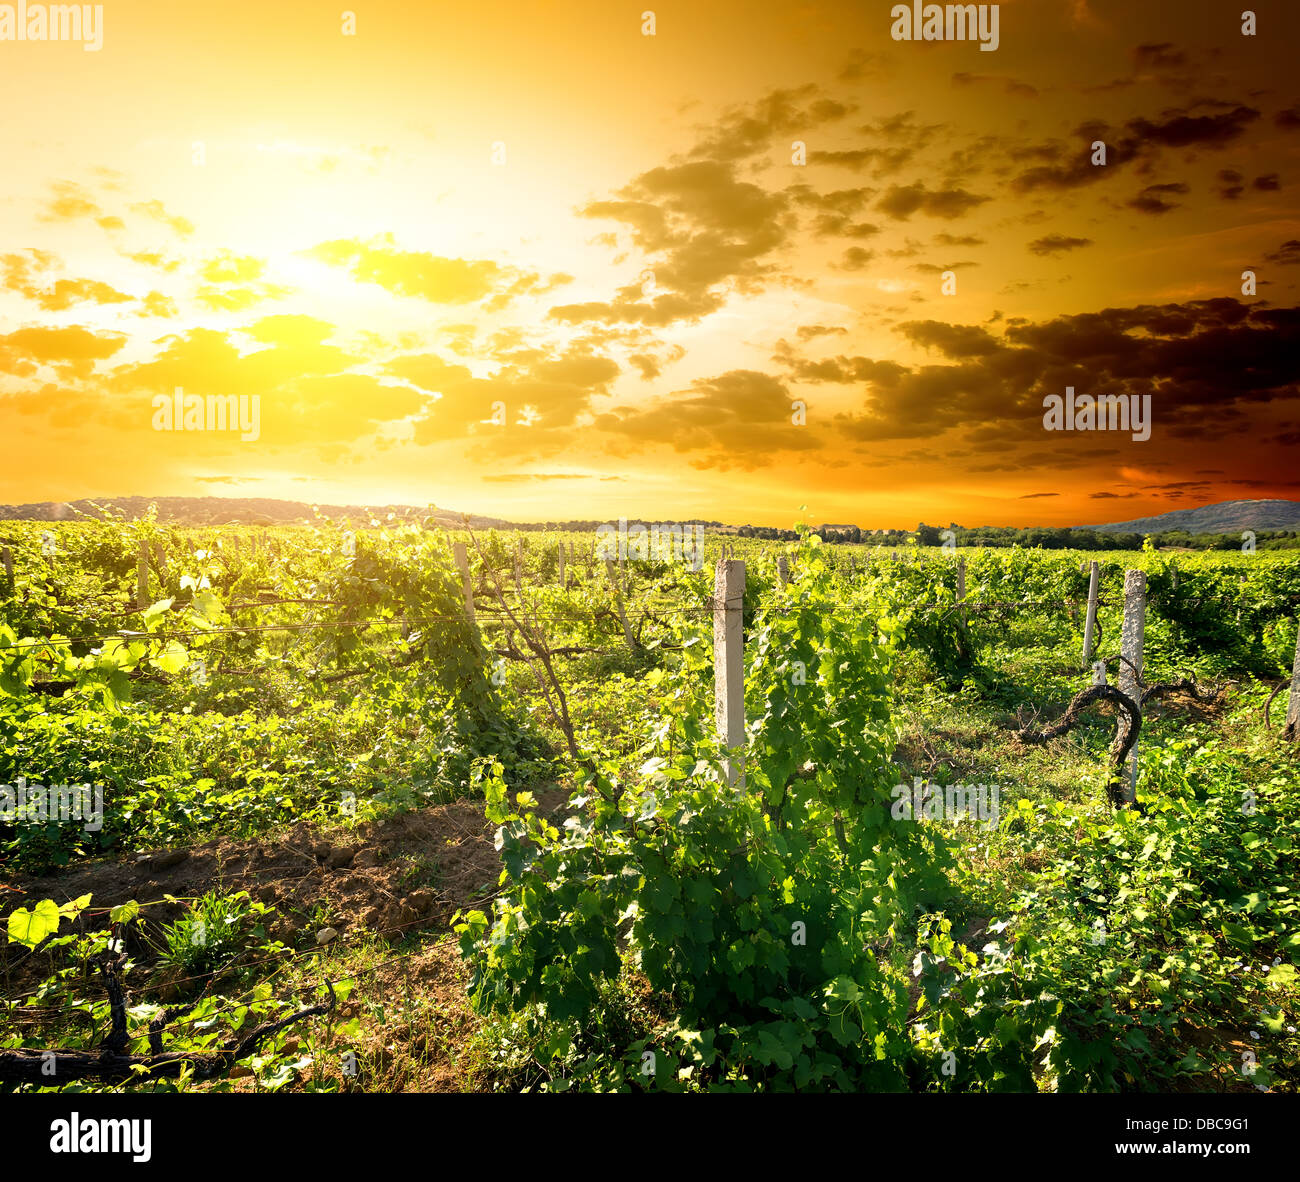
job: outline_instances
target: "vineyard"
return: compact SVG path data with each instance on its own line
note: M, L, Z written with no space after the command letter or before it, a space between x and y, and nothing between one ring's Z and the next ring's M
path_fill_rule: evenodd
M792 544L709 534L695 556L607 553L594 534L441 530L430 520L184 528L142 520L4 523L0 600L0 894L8 935L0 956L0 1090L491 1091L1296 1092L1300 1087L1300 794L1292 675L1300 609L1300 556L1272 553L1081 552L828 544L805 530Z

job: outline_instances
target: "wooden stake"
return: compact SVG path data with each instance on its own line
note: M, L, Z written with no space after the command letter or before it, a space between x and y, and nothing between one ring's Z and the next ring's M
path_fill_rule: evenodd
M1092 654L1098 606L1099 576L1099 564L1096 560L1090 563L1090 572L1087 609L1084 632L1082 662L1082 668L1086 670L1089 664Z
M745 587L745 563L739 560L719 559L715 567L714 611L715 718L719 737L730 752L741 752L734 762L729 758L724 765L728 783L743 790L745 784L743 753L745 742L743 636L743 603Z
M1118 678L1118 689L1141 706L1146 595L1146 576L1144 571L1130 569L1125 572L1124 591L1124 614L1121 638L1121 654L1123 658ZM1138 745L1135 741L1130 756L1130 767L1128 780L1124 787L1124 799L1127 804L1136 800L1136 786L1138 770Z

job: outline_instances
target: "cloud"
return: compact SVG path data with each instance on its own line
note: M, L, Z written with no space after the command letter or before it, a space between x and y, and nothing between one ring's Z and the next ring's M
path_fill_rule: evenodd
M60 262L51 252L30 249L25 252L0 255L0 285L32 301L44 311L63 311L76 304L88 302L102 305L132 302L133 297L97 280L64 278L50 281L48 274Z
M306 256L346 270L359 281L375 284L396 295L418 298L432 303L457 305L486 301L489 308L497 308L524 294L539 294L570 280L568 275L554 275L547 281L536 273L519 271L490 260L466 260L398 249L393 234L385 234L369 241L342 239L321 243L305 252Z
M570 344L563 352L533 350L517 364L504 364L490 377L476 378L466 366L451 364L433 353L403 355L384 364L385 372L439 397L428 405L426 415L415 424L415 441L420 444L458 438L488 430L503 432L503 427L483 425L493 417L496 403L503 403L508 424L530 423L522 447L526 448L551 428L568 430L591 406L592 396L605 394L621 371L614 359L591 352L581 341Z
M236 254L226 249L202 262L199 271L200 276L209 283L245 283L259 279L265 270L265 263L253 256Z
M59 180L51 183L52 196L39 216L41 221L52 222L70 222L85 218L93 219L104 215L103 209L84 187L74 182L66 180Z
M897 325L895 330L913 343L929 349L936 349L947 356L959 359L992 355L1003 347L1000 342L983 328L931 320L907 322Z
M847 334L848 329L842 326L805 325L797 327L796 334L801 341L807 341L822 336Z
M1093 240L1088 238L1063 236L1058 234L1053 234L1035 240L1029 243L1027 248L1030 252L1040 256L1049 257L1088 246L1093 244Z
M155 199L136 203L130 207L134 212L168 227L180 237L188 237L194 233L195 224L183 217L169 213L162 201Z
M735 162L768 151L775 136L803 136L823 125L841 120L855 109L854 105L824 95L814 83L794 89L776 89L752 104L734 108L724 113L718 121L690 151L689 158L725 163Z
M846 271L858 271L868 268L876 253L863 247L848 247L843 253L837 267Z
M1059 191L1084 187L1114 176L1128 163L1141 160L1148 169L1163 150L1202 147L1220 149L1241 138L1260 114L1257 109L1241 104L1215 102L1216 113L1195 115L1196 105L1165 110L1156 120L1143 117L1131 118L1120 131L1101 121L1090 121L1079 126L1074 133L1081 140L1071 153L1061 152L1054 161L1025 170L1012 179L1010 187L1014 193L1026 194L1041 190ZM1107 144L1107 162L1104 166L1092 164L1092 144L1097 141Z
M678 453L702 453L694 463L698 467L753 469L771 464L780 452L813 449L820 445L806 427L792 425L791 393L783 382L768 374L750 370L735 370L697 381L688 389L654 399L642 407L618 406L596 417L595 427L643 446L649 441L669 443Z
M977 195L960 188L928 190L923 181L907 186L892 185L876 204L877 208L896 220L907 220L918 211L934 217L949 219L957 218L991 199L986 196Z
M954 426L974 429L971 440L978 449L1002 453L1016 441L1042 441L1042 397L1070 386L1094 394L1150 394L1159 432L1173 439L1218 439L1225 430L1240 429L1243 405L1300 399L1300 310L1250 306L1225 298L1175 304L1149 305L1064 316L1041 322L1015 321L998 338L983 328L932 321L905 322L896 329L912 343L939 350L955 364L910 366L864 357L843 357L819 361L797 358L786 344L776 357L795 380L862 383L864 398L861 412L838 415L837 426L852 439L881 440L934 436Z
M63 379L89 377L97 362L107 359L116 353L125 345L127 337L120 333L97 333L83 327L76 326L67 328L27 327L0 336L0 368L19 377L34 376L39 365L52 366Z
M815 214L811 227L813 234L819 237L840 236L859 240L880 233L880 227L871 223L856 221L855 217L864 207L877 190L869 188L856 188L817 193L806 185L795 185L786 191L796 205L813 210Z
M1139 44L1131 53L1136 70L1181 68L1187 63L1186 52L1176 49L1172 42Z
M615 194L616 199L591 202L580 210L582 217L615 219L626 227L635 246L643 252L654 283L639 281L618 290L612 299L552 307L549 317L572 323L588 320L662 326L678 320L695 321L722 306L726 288L754 294L776 269L769 257L787 242L794 223L788 194L771 192L756 184L738 179L731 164L707 159L649 169Z
M1127 207L1152 215L1163 214L1180 207L1177 203L1165 200L1164 194L1187 194L1190 190L1190 186L1180 182L1149 185L1126 203Z
M1238 104L1213 115L1192 115L1189 108L1167 112L1168 117L1155 121L1139 118L1128 121L1126 128L1139 147L1154 146L1169 148L1182 148L1196 146L1220 148L1240 138L1248 126L1261 116L1257 109Z
M960 72L952 74L952 82L957 86L990 85L1001 87L1006 94L1020 97L1037 98L1040 92L1033 86L1005 75Z
M1216 175L1216 193L1223 200L1234 200L1240 197L1245 188L1245 178L1241 173L1233 169L1222 169Z
M1300 240L1296 239L1286 240L1275 252L1264 255L1266 261L1274 262L1283 265L1295 265L1300 264Z

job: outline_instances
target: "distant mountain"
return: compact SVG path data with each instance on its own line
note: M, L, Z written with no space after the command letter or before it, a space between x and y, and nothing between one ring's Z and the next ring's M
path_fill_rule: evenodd
M432 516L439 525L461 525L462 515L450 510L402 505L364 506L311 505L307 503L265 498L184 497L150 497L130 496L18 505L0 505L0 519L55 521L73 520L84 517L97 518L117 515L132 518L145 515L151 505L156 506L160 522L190 525L310 523L319 516L335 520L348 519L362 522L374 517L382 521L391 513L397 518L419 520ZM471 515L471 523L476 528L489 528L506 524L498 519Z
M1211 533L1238 533L1246 530L1259 531L1300 529L1300 502L1287 500L1245 500L1224 502L1191 509L1173 511L1156 516L1139 518L1117 523L1074 527L1099 531L1130 533L1155 533L1174 530L1184 531L1192 535Z

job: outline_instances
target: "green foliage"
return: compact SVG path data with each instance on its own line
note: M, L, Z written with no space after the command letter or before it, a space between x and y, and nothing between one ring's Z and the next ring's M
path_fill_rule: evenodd
M886 1089L904 1086L906 987L880 952L906 933L915 906L941 896L946 850L918 827L890 822L892 727L889 666L900 625L887 603L864 599L853 614L831 610L832 576L813 538L799 551L800 581L750 621L746 696L756 707L743 760L748 783L743 791L727 782L724 759L702 711L712 677L704 645L690 646L674 694L679 703L636 787L620 785L595 765L562 832L539 814L526 793L511 807L499 764L489 770L484 789L504 863L503 893L490 915L471 911L458 925L464 953L473 960L473 998L482 1009L512 1015L524 1025L556 1086L609 1086L612 1080L669 1090L689 1086L774 1090L798 1088ZM653 994L670 999L675 1021L657 1032L655 1044L591 1047L584 1018L625 971L643 976ZM564 1073L575 1050L581 1053L582 1076Z
M1294 769L1275 769L1272 778L1243 782L1222 749L1189 741L1171 743L1147 756L1144 781L1145 818L1124 810L1103 822L1065 805L1032 806L1022 799L1010 829L1026 850L1053 855L989 932L997 936L979 956L951 940L947 919L927 924L916 966L925 996L913 1035L930 1060L924 1085L941 1090L1155 1091L1231 1085L1265 1087L1296 1076L1296 965L1300 964L1300 819ZM943 1052L954 1056L944 1072Z
M207 973L223 966L243 952L259 920L268 910L263 904L251 902L248 893L243 891L228 895L214 890L206 893L191 904L186 915L164 928L161 953L163 961L188 974Z

